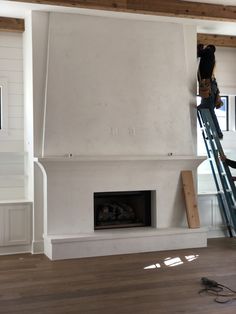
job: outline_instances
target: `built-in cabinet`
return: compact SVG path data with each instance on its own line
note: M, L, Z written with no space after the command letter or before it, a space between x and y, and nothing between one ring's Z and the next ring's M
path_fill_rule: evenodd
M31 228L32 206L32 202L16 202L6 203L7 202L0 204L0 244L1 248L0 253L9 253L8 249L2 247L19 246L16 252L27 251L27 250L31 244L32 233Z

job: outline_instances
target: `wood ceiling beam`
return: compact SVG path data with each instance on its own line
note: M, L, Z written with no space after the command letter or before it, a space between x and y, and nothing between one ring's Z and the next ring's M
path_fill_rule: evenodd
M12 18L4 17L0 17L0 31L8 31L19 32L23 32L24 30L24 20L22 19Z
M54 5L61 6L108 10L129 12L134 13L139 13L155 15L175 16L192 18L231 21L236 21L236 6L221 5L177 0L13 0L19 2L32 3Z
M236 48L236 36L217 35L211 34L199 34L201 33L197 34L197 42L205 45L212 44L216 46L229 47L231 47Z

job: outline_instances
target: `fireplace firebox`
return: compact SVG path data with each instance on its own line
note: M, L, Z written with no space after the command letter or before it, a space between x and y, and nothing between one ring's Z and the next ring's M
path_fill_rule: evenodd
M123 191L121 192L102 192L94 193L94 229L96 230L100 229L123 228L151 226L151 191Z

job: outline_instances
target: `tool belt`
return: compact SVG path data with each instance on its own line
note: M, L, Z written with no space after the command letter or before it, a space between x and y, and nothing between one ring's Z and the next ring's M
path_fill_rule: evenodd
M199 96L203 98L208 98L211 94L211 80L209 79L202 79L201 81L200 79L199 86Z

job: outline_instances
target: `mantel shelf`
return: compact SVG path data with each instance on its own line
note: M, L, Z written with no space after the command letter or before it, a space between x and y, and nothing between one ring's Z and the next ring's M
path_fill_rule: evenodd
M90 156L92 155L76 155L68 156L70 155L66 155L64 156L48 156L37 158L35 158L35 161L44 162L66 162L93 161L173 161L190 160L194 160L199 162L203 161L207 158L206 156L188 155L128 155L96 155Z

